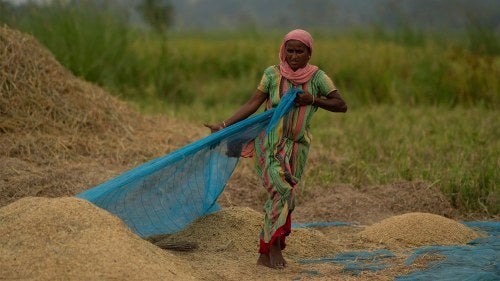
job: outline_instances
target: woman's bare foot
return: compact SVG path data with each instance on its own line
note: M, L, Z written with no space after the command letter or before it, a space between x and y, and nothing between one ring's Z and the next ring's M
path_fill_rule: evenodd
M261 265L269 267L275 269L284 269L287 265L285 260L282 254L281 247L281 239L277 239L273 245L271 246L269 256L268 256L264 254L260 254L259 259L258 257L257 265Z
M271 268L280 269L284 269L286 266L286 262L282 254L281 245L281 238L278 238L272 246L271 246L269 255L270 265Z
M260 254L260 255L257 261L257 265L262 265L267 267L271 267L270 264L269 256L268 256L264 254Z

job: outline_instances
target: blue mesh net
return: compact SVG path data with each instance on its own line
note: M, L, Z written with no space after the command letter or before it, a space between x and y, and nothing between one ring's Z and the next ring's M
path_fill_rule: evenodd
M425 270L416 271L404 276L395 279L399 281L448 280L469 280L496 281L500 280L500 222L466 222L465 225L488 233L487 237L478 238L463 246L435 246L419 248L414 251L414 254L407 259L406 264L411 265L418 256L429 254L437 254L445 256L445 259L431 263Z
M355 225L355 223L345 222L309 222L305 223L292 223L292 228L318 228L327 227L344 226L348 226Z
M500 222L464 222L465 225L483 232L487 234L487 236L476 239L470 242L466 245L452 246L432 246L419 248L415 249L413 253L406 261L406 265L412 265L418 256L433 254L444 256L444 259L430 263L425 269L415 271L403 276L396 277L395 280L402 281L421 281L436 280L453 281L457 280L474 281L495 281L500 280ZM377 271L390 267L391 259L396 256L388 250L384 249L370 252L366 251L357 251L340 253L330 257L325 257L317 259L312 259L298 260L299 263L307 264L310 263L334 263L344 265L343 271L356 275L364 271ZM346 223L338 222L327 223L320 222L318 223L297 224L296 227L305 227L329 225L336 226L342 226Z
M146 237L159 234L173 233L181 230L195 219L220 209L216 201L218 197L222 192L238 161L243 147L265 129L271 130L294 105L295 96L303 91L293 87L283 96L279 106L239 122L162 157L157 158L139 166L76 196L87 200L119 217L135 232L142 237Z
M357 275L364 271L376 271L387 268L387 265L384 259L396 257L395 255L389 251L384 249L369 252L365 251L360 251L348 252L340 253L332 257L325 257L318 259L313 259L299 260L298 262L303 264L318 263L334 263L344 265L343 272L348 272L354 275Z

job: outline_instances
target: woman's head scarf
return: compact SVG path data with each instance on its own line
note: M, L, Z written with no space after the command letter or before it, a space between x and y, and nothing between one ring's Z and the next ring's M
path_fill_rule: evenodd
M282 42L279 55L280 61L280 73L287 79L291 81L294 85L298 85L303 84L310 80L319 67L312 65L308 63L305 67L298 69L294 72L293 70L286 61L286 42L290 40L297 40L301 42L306 45L309 49L311 56L313 49L313 38L307 31L299 29L295 29L285 35Z

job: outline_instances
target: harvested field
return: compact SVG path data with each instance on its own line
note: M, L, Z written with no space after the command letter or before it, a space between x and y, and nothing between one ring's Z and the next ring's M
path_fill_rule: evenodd
M284 254L290 265L286 270L273 270L256 265L259 230L262 218L261 207L264 197L248 161L241 162L220 199L223 210L199 219L179 233L153 237L147 241L134 234L122 221L109 213L73 196L150 159L160 156L200 138L208 133L202 126L160 116L142 116L127 104L96 86L75 77L61 66L52 55L32 37L6 27L0 27L0 269L3 279L43 280L349 280L391 280L396 276L421 268L440 257L431 256L420 259L410 267L403 263L413 247L438 243L442 245L463 244L481 235L457 222L462 216L437 189L424 182L407 182L356 189L346 185L318 187L303 194L294 216L296 222L337 221L357 222L353 226L295 229L287 240L288 246ZM364 272L356 276L342 270L339 264L302 264L298 260L320 258L354 250L370 251L385 248L393 249L396 255L391 261L391 267L375 272ZM169 251L154 245L161 243L187 242L198 246L186 251ZM333 191L325 195L321 188L328 188ZM319 151L313 151L311 157L317 157Z

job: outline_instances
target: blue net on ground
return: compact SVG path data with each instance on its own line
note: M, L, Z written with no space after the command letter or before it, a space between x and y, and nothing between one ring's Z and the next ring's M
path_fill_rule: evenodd
M344 226L348 226L355 225L354 223L344 222L310 222L306 223L292 223L292 228L318 228L325 227Z
M271 130L290 109L295 106L293 102L297 94L303 91L292 87L283 97L278 107L271 109L230 126L162 157L156 158L76 196L87 200L119 217L135 232L142 237L146 237L159 234L173 233L181 230L190 223L200 217L220 209L216 201L218 197L222 192L238 161L243 147L265 129Z
M487 236L476 239L470 242L466 245L456 246L432 246L419 248L415 249L413 253L406 261L406 265L411 265L419 256L431 254L445 256L443 260L432 262L424 269L415 271L403 276L396 277L395 280L402 281L419 281L436 280L453 281L457 280L474 281L495 281L500 280L500 222L463 222L467 226L476 229L487 234ZM340 253L331 257L325 257L317 259L312 259L298 260L297 262L304 264L317 263L334 263L344 265L343 271L356 275L364 271L377 271L390 267L390 261L395 255L387 250L383 249L371 252L363 251L357 251ZM314 225L321 227L326 225L335 226L346 226L343 222L320 222L316 223L296 224L295 227L311 227Z
M396 278L397 281L448 280L478 280L487 281L500 280L500 222L465 222L464 224L472 228L475 228L488 234L488 236L476 239L463 246L435 246L419 248L414 251L414 254L407 259L406 264L411 265L418 256L432 254L445 255L445 259L431 263L426 269L413 272L407 275Z
M384 259L396 257L394 254L387 250L382 249L371 252L364 251L360 251L348 252L340 253L332 257L327 257L316 259L298 260L298 263L306 264L317 263L333 263L340 264L344 265L343 272L349 272L353 274L353 275L357 275L364 271L376 271L387 268L387 265Z

